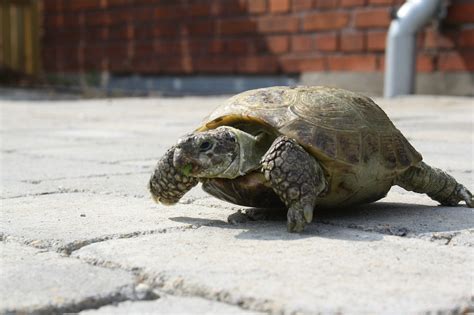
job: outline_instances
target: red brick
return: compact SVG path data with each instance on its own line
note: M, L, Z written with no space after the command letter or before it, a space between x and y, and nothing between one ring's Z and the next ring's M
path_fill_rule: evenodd
M336 34L317 34L315 38L315 41L316 49L320 51L334 51L338 49L338 39Z
M251 13L264 13L266 10L267 3L266 5L266 0L248 0L248 5L247 3L248 9L248 11Z
M133 21L132 20L132 16L128 10L122 9L118 9L120 10L115 10L112 15L110 15L112 24L120 24Z
M343 7L354 7L361 6L365 5L366 0L341 0L340 2L340 6Z
M315 6L318 8L337 8L339 4L339 0L314 0L315 2Z
M416 71L419 72L432 72L434 69L434 60L433 56L424 54L418 54L416 60Z
M271 56L245 56L247 57L242 57L237 60L236 67L236 71L239 73L273 73L277 71L278 65L275 57Z
M340 36L340 49L343 51L363 51L365 48L365 34L361 32L357 32L359 33L342 33Z
M94 43L101 42L108 39L108 29L103 27L98 27L100 28L94 27L96 28L86 28L82 34L80 39L86 42L87 43ZM67 39L69 42L73 42L73 37Z
M295 11L303 11L312 8L312 0L293 0L292 3L292 10Z
M179 42L175 41L154 41L153 48L154 46L154 51L157 55L164 56L170 55L173 56L178 57L175 55L179 55L181 51L181 47Z
M59 10L59 0L43 0L43 7L44 11L48 13L55 12Z
M375 9L368 9L357 11L355 12L354 19L355 26L358 28L386 27L388 27L391 21L389 8L377 8Z
M448 23L458 24L467 23L474 23L474 3L471 1L464 3L455 3L448 7L448 13L446 19Z
M129 9L131 16L132 14L132 19L135 23L138 21L142 22L144 21L148 22L152 20L154 16L153 11L148 8L135 8L132 10Z
M274 53L280 53L287 52L289 49L289 41L288 36L284 35L280 35L276 36L269 36L265 38L265 40L267 51Z
M101 6L101 4L99 0L76 0L72 1L67 1L65 7L68 10L74 11L83 10L99 9Z
M168 74L177 73L190 73L197 69L192 59L188 57L180 56L180 58L171 58L161 59L157 62L156 66L159 71L163 73L170 73Z
M424 33L423 46L426 48L453 48L455 45L456 38L456 34L452 33L453 32L449 33L442 34L432 29L427 29Z
M214 1L212 2L211 11L211 15L222 17L223 16L232 16L241 15L247 13L247 7L244 2L244 0L239 0L241 1ZM187 8L184 10L188 10Z
M186 11L190 16L209 16L211 13L211 7L209 3L189 3Z
M312 35L293 35L291 38L291 50L294 52L306 52L311 51L314 49L313 45L314 41Z
M207 46L206 44L207 50L206 48L207 53L213 54L217 54L225 52L224 51L225 45L224 41L217 39L212 40L208 41Z
M440 54L438 60L438 70L445 71L474 71L474 52L470 51L471 52L448 52Z
M251 33L251 34L255 33L256 29L256 23L248 19L224 19L219 22L218 27L218 32L222 34L247 34Z
M383 31L369 31L367 34L367 49L370 51L384 51L385 49L387 32Z
M466 29L461 31L459 35L459 46L462 47L467 47L471 48L474 47L474 29Z
M191 22L184 27L184 28L189 35L205 35L212 34L217 31L216 30L216 24L211 20L194 20L196 21L191 20ZM227 31L231 31L230 27Z
M109 15L108 12L95 12L91 14L85 14L85 21L84 21L86 25L105 26L109 25L111 24L111 20Z
M378 5L391 5L393 4L393 0L368 0L369 4Z
M289 0L269 0L269 8L270 12L275 13L280 13L289 11L290 5L290 4Z
M254 40L246 38L242 39L232 39L226 40L225 49L225 51L231 54L245 54L256 53L255 42Z
M181 17L185 15L184 9L180 7L174 6L158 6L158 7L152 10L151 9L149 10L153 12L154 17L161 20L166 19L172 19Z
M235 61L233 57L212 56L212 57L207 56L205 57L197 58L195 62L195 67L197 71L204 73L229 73L234 72L235 68Z
M150 57L154 55L154 43L150 41L146 42L139 42L135 43L134 50L134 52L135 56L144 58L142 57L150 56Z
M283 72L288 73L295 73L315 71L326 71L325 64L325 59L322 57L297 57L291 56L280 59L280 66Z
M154 58L150 57L146 58L134 58L131 60L131 64L133 64L133 71L137 73L146 74L153 74L160 70L159 63L159 61Z
M80 20L80 14L64 14L58 18L58 26L61 27L68 28L66 29L80 28L81 25Z
M108 28L108 35L109 39L114 40L120 40L122 41L127 38L128 30L128 26L126 25L119 25L112 27Z
M377 56L377 71L384 71L385 67L385 56L383 55L379 56Z
M293 32L297 31L298 27L298 19L294 17L284 16L277 16L273 17L263 17L258 19L258 26L257 30L261 32L269 33L274 32Z
M147 23L146 24L142 24L136 25L135 30L135 39L138 40L149 40L154 38L154 31L152 27Z
M303 20L303 28L305 31L339 29L347 26L349 19L348 13L344 12L322 12L320 13L315 13L306 15Z
M377 70L377 64L375 55L340 55L336 56L328 56L328 66L329 70L336 71L373 71Z

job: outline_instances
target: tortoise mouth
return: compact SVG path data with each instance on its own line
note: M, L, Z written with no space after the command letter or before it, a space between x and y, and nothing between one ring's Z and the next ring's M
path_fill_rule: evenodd
M173 166L181 173L186 176L193 176L194 174L198 174L202 169L201 163L197 160L193 158L186 156L181 149L177 148L175 151L173 158Z

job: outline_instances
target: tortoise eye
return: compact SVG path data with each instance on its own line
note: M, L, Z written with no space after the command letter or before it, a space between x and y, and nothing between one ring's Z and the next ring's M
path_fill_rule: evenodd
M207 151L212 148L212 146L211 142L207 141L203 141L205 142L202 142L199 149L200 149L200 152L204 152Z

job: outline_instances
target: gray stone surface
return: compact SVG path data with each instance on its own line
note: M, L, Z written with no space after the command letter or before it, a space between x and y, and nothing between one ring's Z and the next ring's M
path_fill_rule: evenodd
M237 211L262 211L229 204L208 196L197 186L174 207L153 204L145 187L157 159L180 135L192 131L206 114L223 101L223 97L143 98L88 100L70 100L36 101L38 94L14 95L15 101L7 101L2 89L0 104L0 168L1 190L0 239L2 243L0 289L2 293L0 310L56 313L97 309L101 313L159 311L171 314L198 310L212 314L253 311L294 312L309 314L320 312L375 313L463 312L474 309L467 307L472 296L474 229L472 210L461 206L454 208L440 207L426 196L407 192L397 186L380 202L339 211L316 212L315 221L303 235L286 234L285 213L271 211L269 220L230 225L226 217ZM379 100L384 109L430 164L447 170L469 188L473 189L473 99L445 97L406 97L392 100Z
M47 251L41 251L28 247L10 243L2 243L0 252L1 256L0 267L0 313L4 314L10 311L15 311L20 313L37 312L49 313L60 310L73 312L82 308L98 306L115 301L134 299L135 279L131 273L120 270L114 270L93 266L72 258L62 257L56 253Z
M92 262L110 262L125 269L138 268L148 275L155 277L154 281L165 291L186 293L224 301L257 310L288 314L297 313L381 313L396 310L400 315L441 310L446 311L465 310L471 299L472 251L466 248L440 246L419 240L407 239L321 225L311 225L304 234L288 234L284 229L284 224L269 224L259 222L236 228L218 226L212 227L202 227L191 232L173 233L156 236L145 236L139 239L117 240L90 245L75 252L72 256Z
M96 310L90 310L81 312L80 314L85 315L116 314L161 314L200 315L223 314L242 314L246 315L257 314L263 314L265 313L242 310L242 309L238 307L201 298L191 297L178 297L165 295L154 301L140 301L134 302L128 301L117 304L118 305L105 306Z

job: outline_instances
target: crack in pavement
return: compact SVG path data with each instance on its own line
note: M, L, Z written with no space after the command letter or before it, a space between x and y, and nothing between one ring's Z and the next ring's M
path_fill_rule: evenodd
M60 188L57 190L51 191L47 191L36 193L16 195L11 196L7 197L0 197L0 200L17 199L19 198L30 197L59 194L76 193L95 193L95 192L84 189L76 189L64 188Z
M82 311L93 309L97 309L101 307L127 301L148 301L160 299L160 295L153 290L149 289L146 285L139 283L138 285L130 284L108 293L104 295L92 296L86 298L79 301L74 301L60 306L50 305L32 310L25 311L20 309L6 310L5 314L17 314L30 313L42 315L51 314L78 313Z
M39 184L43 182L48 182L62 180L80 179L97 178L112 176L122 176L140 174L147 174L150 172L146 171L131 171L127 172L114 173L104 174L95 174L85 175L73 177L63 177L51 178L41 179L25 180L21 180L19 181L23 183L34 184Z
M36 193L17 195L10 196L6 197L0 196L0 200L5 200L22 198L33 197L48 195L66 194L71 193L71 194L78 193L87 193L95 195L111 196L122 197L127 197L139 199L143 199L147 197L142 194L130 194L114 191L99 191L86 189L66 188L59 188L58 190L52 191L48 191Z
M181 277L170 277L163 272L152 274L146 273L142 268L136 267L130 268L115 262L93 258L74 256L79 260L95 266L117 269L134 273L136 276L141 278L145 284L149 287L152 292L162 292L174 296L189 296L202 298L211 301L219 302L238 307L242 309L261 312L272 313L279 313L283 314L284 310L280 304L276 301L264 299L259 299L249 296L236 296L230 291L225 290L217 291L211 289L205 286L194 283L189 283Z
M44 154L21 151L21 149L11 149L7 150L3 150L0 152L7 154L16 154L25 157L43 159L41 158L54 159L59 159L65 161L83 162L87 162L94 163L102 165L128 165L123 163L138 161L158 161L160 157L153 156L155 157L147 157L136 159L137 158L132 159L128 159L107 161L102 160L79 158L63 157L50 154ZM152 165L148 166L141 166L146 167L152 168L154 166ZM62 147L56 147L59 148L64 148Z
M82 240L78 240L61 245L56 245L61 241L56 239L38 240L31 239L19 236L9 235L0 231L0 241L9 241L18 243L36 248L50 250L69 256L70 256L72 252L78 250L83 247L96 243L107 241L109 240L133 238L147 235L158 234L180 231L184 231L196 229L205 225L191 224L186 225L142 231L137 231L126 233L111 234Z
M445 245L450 245L451 241L458 236L462 234L463 231L474 232L474 230L470 229L445 232L421 233L417 234L412 232L407 228L403 227L388 227L384 225L377 225L373 227L369 227L357 224L351 223L346 225L331 221L325 220L320 220L319 223L337 227L360 230L361 231L380 234L418 239L440 244ZM471 247L471 244L463 245L464 246Z

